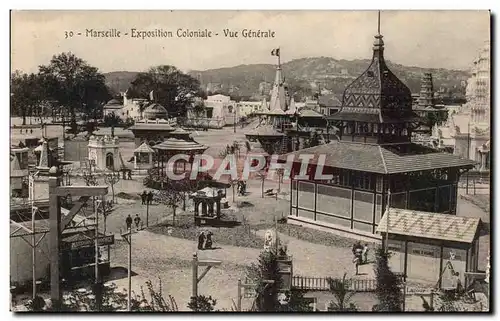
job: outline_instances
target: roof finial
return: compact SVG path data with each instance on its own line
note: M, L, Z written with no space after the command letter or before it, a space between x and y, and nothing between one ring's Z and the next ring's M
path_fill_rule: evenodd
M379 9L378 14L378 35L380 35L380 16L381 12Z

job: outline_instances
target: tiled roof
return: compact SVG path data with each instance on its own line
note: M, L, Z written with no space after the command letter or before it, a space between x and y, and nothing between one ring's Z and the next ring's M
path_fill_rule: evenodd
M479 227L480 219L469 217L459 217L455 215L433 213L394 208L389 208L389 233L394 234L411 236L432 239L452 241L468 243L472 243ZM376 232L387 232L387 211L380 221Z
M250 136L258 136L262 137L277 136L284 136L284 134L280 132L279 132L271 125L262 125L257 127L253 130L247 133L245 133L245 135Z
M138 148L134 150L134 153L154 153L154 150L145 142L143 142Z
M173 151L204 151L209 148L194 141L185 140L173 138L169 138L163 142L152 147L154 149Z
M148 130L167 131L173 131L176 129L167 123L162 124L160 123L137 123L129 129L134 130Z
M301 109L299 113L299 117L302 118L310 118L308 117L317 118L323 118L326 116L322 114L310 109Z
M462 167L471 166L476 164L476 162L454 155L416 144L379 146L380 145L340 141L334 141L330 143L304 149L280 156L281 160L286 160L288 155L292 154L296 156L295 160L299 162L298 155L303 154L314 154L316 157L309 162L309 164L316 164L318 160L318 156L322 154L326 155L324 166L355 170L375 173L390 174L435 169L439 168ZM407 151L403 151L403 146Z

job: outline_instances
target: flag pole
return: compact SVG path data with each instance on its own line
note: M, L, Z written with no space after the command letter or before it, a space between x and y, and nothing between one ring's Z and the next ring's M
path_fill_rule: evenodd
M280 56L281 56L280 47L278 47L277 55L278 59L278 68L281 69Z

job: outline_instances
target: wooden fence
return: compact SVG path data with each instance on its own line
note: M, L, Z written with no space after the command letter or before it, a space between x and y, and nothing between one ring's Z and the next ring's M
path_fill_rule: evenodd
M327 277L312 277L294 276L292 279L292 288L311 291L329 291L330 287ZM371 292L375 291L376 287L376 280L372 279L352 279L348 280L349 284L349 290L359 292Z

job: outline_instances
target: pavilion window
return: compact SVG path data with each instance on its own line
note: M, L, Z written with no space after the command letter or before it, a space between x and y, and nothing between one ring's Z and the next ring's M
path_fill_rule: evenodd
M339 185L344 186L350 186L350 171L342 169L340 172L340 178Z
M378 192L382 192L383 188L383 176L379 175L377 175L376 178L376 191Z
M371 173L359 172L355 172L354 175L354 187L358 189L370 190L373 188L372 181Z
M355 126L355 124L354 123L350 123L349 126L350 130L350 134L354 134L356 129Z
M379 131L379 125L375 123L373 125L373 131L374 133L378 133Z

